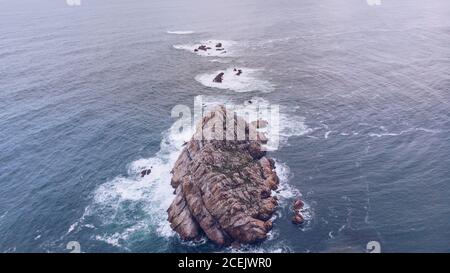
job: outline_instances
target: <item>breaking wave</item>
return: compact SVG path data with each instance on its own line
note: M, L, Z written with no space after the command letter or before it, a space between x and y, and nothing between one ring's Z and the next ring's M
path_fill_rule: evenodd
M182 148L183 143L191 138L192 133L187 130L180 132L171 128L165 132L160 145L160 151L156 153L154 157L140 159L129 164L127 176L119 176L99 186L93 193L92 203L88 206L80 220L70 226L68 233L75 232L80 229L93 226L89 219L95 218L95 229L99 230L100 234L95 235L93 239L101 241L117 247L127 248L129 241L136 237L144 237L150 233L155 233L159 236L170 237L174 235L167 218L167 210L173 199L173 189L170 184L171 176L170 172ZM141 177L140 172L149 168L153 169L149 175Z
M167 31L168 34L183 35L187 35L196 33L193 31Z

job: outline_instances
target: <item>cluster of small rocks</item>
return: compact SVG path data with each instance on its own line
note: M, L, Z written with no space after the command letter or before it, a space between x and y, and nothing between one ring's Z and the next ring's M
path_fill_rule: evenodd
M212 50L214 49L210 46L206 46L208 45L201 44L199 47L194 49L194 52L197 52L202 51L207 52L208 50ZM220 42L215 45L215 50L218 51L222 51L223 54L227 53L226 52L225 47L224 49L222 42L221 44Z

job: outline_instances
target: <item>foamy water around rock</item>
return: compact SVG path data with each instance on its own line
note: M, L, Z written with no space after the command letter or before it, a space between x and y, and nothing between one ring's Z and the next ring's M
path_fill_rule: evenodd
M193 131L185 131L179 132L171 128L164 133L160 146L160 150L153 157L139 159L129 164L127 176L119 176L101 185L95 192L91 203L85 210L83 216L68 229L68 234L84 229L92 229L94 234L94 239L125 250L142 236L155 235L167 240L176 235L167 219L167 211L174 197L170 183L172 176L171 171L183 147L183 144L191 138ZM278 198L280 207L282 208L290 205L289 200L295 197L301 196L300 191L289 184L289 167L275 158L276 169L280 180L279 189L274 193ZM309 129L304 123L304 119L289 112L281 111L280 116L283 125L280 129L281 137L280 147L286 145L289 137L294 136L300 136L308 133ZM217 98L203 97L203 103L206 111L211 110L219 104L223 104L238 108L248 106L248 101L237 104L225 96L219 102ZM269 252L286 251L286 246L278 245L278 247L265 249L260 247L244 246L241 251L254 251ZM268 101L262 98L254 97L251 103L271 105ZM151 168L153 173L144 177L140 177L141 170ZM276 225L269 235L269 241L279 234ZM94 216L102 221L93 225L89 219ZM274 222L278 217L276 213L272 218ZM200 244L205 244L208 240L203 240Z
M199 42L201 43L188 44L174 45L173 48L181 50L185 50L200 56L209 57L229 57L234 56L236 46L238 42L226 40L216 40L210 39L212 40L206 40ZM208 48L207 50L198 50L200 46L204 46ZM220 44L220 48L216 46Z
M238 67L236 68L232 67L225 70L219 70L209 73L202 74L195 77L195 80L205 86L215 88L221 89L225 89L236 92L250 92L254 91L265 92L270 92L274 90L274 86L269 81L261 79L263 76L263 71L258 69L244 68ZM220 73L223 73L223 81L220 83L214 82L214 78ZM238 69L242 70L242 74L238 76L236 70L234 69Z

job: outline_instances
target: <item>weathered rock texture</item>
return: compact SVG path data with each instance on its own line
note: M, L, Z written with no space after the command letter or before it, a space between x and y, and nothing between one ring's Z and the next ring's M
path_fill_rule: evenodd
M203 234L218 245L228 245L232 243L254 243L264 240L272 227L271 217L277 206L277 198L271 196L271 191L277 189L279 180L275 170L274 161L266 156L260 145L267 141L261 133L257 133L257 140L248 140L250 133L255 127L238 117L224 121L228 111L221 105L201 121L193 137L186 145L175 164L171 184L175 189L175 198L168 210L168 218L172 227L182 238L187 240L194 239ZM227 126L233 126L232 134L236 137L242 128L246 133L246 140L230 140L229 133L226 140L222 140L221 136L225 136ZM200 140L202 136L213 136L215 140Z

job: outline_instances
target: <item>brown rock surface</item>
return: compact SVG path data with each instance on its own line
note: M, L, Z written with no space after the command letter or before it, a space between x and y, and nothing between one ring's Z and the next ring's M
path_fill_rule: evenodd
M275 170L274 161L266 157L261 147L265 137L258 135L257 140L248 140L249 131L255 128L240 118L230 114L231 121L225 119L229 113L224 107L220 106L203 118L191 140L185 146L174 166L171 184L175 189L175 198L168 210L169 220L172 228L184 239L193 239L203 234L218 245L228 245L232 243L254 243L266 239L268 231L273 227L270 219L278 204L277 199L271 195L271 190L277 188L279 180ZM238 132L246 132L246 140L237 140ZM227 126L232 128L227 132ZM235 138L230 141L230 135ZM208 139L201 138L209 135Z
M304 220L303 216L300 214L295 214L292 219L292 222L295 224L302 224Z
M303 208L304 206L303 200L302 202L300 199L296 199L294 202L294 207L293 205L294 210L299 210Z
M295 224L301 224L304 222L304 218L301 211L302 210L304 206L304 202L298 198L294 200L293 208L293 214L292 222Z

